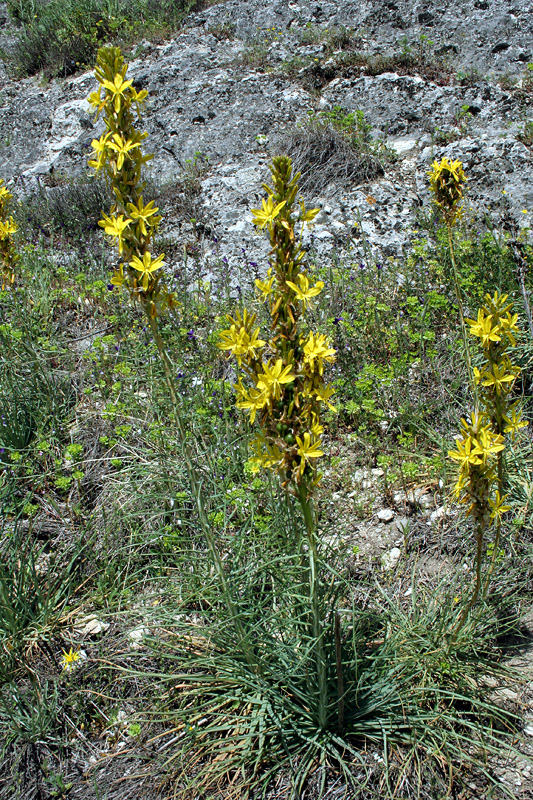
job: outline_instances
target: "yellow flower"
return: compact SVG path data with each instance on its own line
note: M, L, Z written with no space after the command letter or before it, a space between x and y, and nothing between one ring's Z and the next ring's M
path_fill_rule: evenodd
M459 204L463 197L463 185L467 180L461 161L457 160L451 162L445 157L439 162L435 161L428 173L430 180L430 188L434 195L434 201L451 223L462 214L462 208Z
M511 384L515 380L517 372L517 368L512 366L508 358L504 357L499 364L492 364L492 371L487 368L480 372L478 368L475 368L474 373L476 381L481 382L482 386L494 386L498 396L507 390L506 384Z
M482 346L485 348L489 346L491 342L497 342L501 341L500 330L499 324L493 325L492 321L493 319L492 315L485 316L485 312L483 308L479 308L478 313L477 320L467 319L467 321L470 327L470 335L481 338Z
M528 422L522 419L522 416L519 410L517 414L517 407L520 401L517 401L509 410L507 415L503 414L503 420L507 423L504 429L504 433L509 433L513 442L519 429L523 428L528 426Z
M489 498L488 503L492 510L490 517L498 522L502 522L501 521L503 514L511 509L511 507L503 504L505 500L508 495L504 495L501 498L499 490L497 490L495 496L494 500Z
M298 298L302 302L303 310L305 311L309 300L313 297L318 295L322 290L325 284L321 281L317 282L314 287L309 288L309 281L307 277L300 273L298 279L300 286L297 286L294 282L286 281L287 285L294 291Z
M258 279L255 280L255 286L260 290L261 294L261 300L265 300L273 291L273 286L275 279L271 269L269 269L267 275L267 281L261 281Z
M236 325L232 325L229 329L222 331L220 334L222 341L218 343L218 347L223 350L230 350L234 358L235 356L240 367L243 355L254 359L257 358L256 350L262 347L267 343L263 340L258 339L259 331L259 327L250 335L244 327L238 329Z
M12 198L13 196L5 187L2 179L0 179L0 203L3 203Z
M0 240L6 239L12 234L16 232L18 228L13 219L11 217L4 221L0 221Z
M164 254L162 254L153 261L151 255L148 251L144 253L142 260L137 257L139 256L133 256L130 266L141 273L142 286L145 291L149 288L148 287L150 276L164 265Z
M113 141L107 142L107 147L118 154L116 169L121 170L126 156L129 157L129 153L134 149L140 147L140 143L129 140L124 140L120 134L113 134Z
M98 171L105 166L107 155L106 151L109 135L109 132L100 136L100 139L92 139L91 145L96 154L96 159L89 160L88 164Z
M335 389L330 385L319 384L320 385L311 389L309 393L313 393L317 399L326 404L329 409L334 412L337 412L337 408L330 403L329 401L335 392Z
M124 215L121 214L114 217L109 217L103 212L103 220L100 220L98 224L104 229L105 233L115 239L116 237L120 254L123 250L123 237L125 229L131 224L132 219L124 219Z
M121 104L122 97L127 90L132 86L133 80L124 80L124 76L121 74L115 74L113 82L106 80L101 81L101 86L109 92L113 100L116 113L119 113Z
M272 196L269 196L267 200L262 199L262 209L252 209L253 223L262 229L266 226L270 226L275 218L287 202L283 201L274 207Z
M127 204L127 208L132 219L137 225L141 234L147 236L147 230L146 223L155 228L161 220L161 216L154 216L157 214L158 208L154 206L154 201L150 201L147 205L143 204L142 194L139 198L137 205L130 203Z
M255 420L256 413L267 405L269 401L269 397L268 393L264 387L258 388L257 389L251 388L249 393L241 383L235 386L239 398L236 403L237 407L251 411L250 412L250 422L253 424Z
M310 432L304 432L303 440L298 436L296 436L296 440L298 447L297 452L301 459L299 470L299 476L303 474L306 464L310 463L310 459L318 458L318 457L323 456L323 451L320 450L321 442L319 437L312 441Z
M272 367L270 361L265 365L263 365L263 372L258 377L257 388L260 389L264 388L269 396L279 400L281 396L281 388L283 384L293 383L297 375L291 373L291 365L283 367L283 359L279 358Z
M481 453L476 441L470 435L461 440L459 438L456 442L457 450L453 451L448 451L448 456L454 460L459 462L461 471L468 472L470 465L478 466L484 463L480 457Z
M62 668L64 672L70 672L75 668L76 662L80 660L80 651L74 651L71 647L68 652L64 651L62 653L61 660Z
M503 436L495 433L491 430L490 426L486 425L480 430L475 441L477 449L484 463L485 463L491 454L495 454L503 450L505 446Z
M119 287L123 286L126 282L126 278L124 274L124 265L120 264L118 268L116 268L110 282L113 285Z
M336 350L330 347L325 335L321 334L315 334L311 331L309 338L304 346L304 362L310 365L311 370L315 370L315 361L317 362L319 375L323 375L323 365L324 361L331 362L335 361Z

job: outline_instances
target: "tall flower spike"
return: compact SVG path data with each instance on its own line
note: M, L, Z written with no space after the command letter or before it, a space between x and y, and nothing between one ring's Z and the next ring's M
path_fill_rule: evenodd
M126 78L127 68L119 48L100 48L95 73L100 87L88 97L96 115L103 113L106 130L100 138L92 140L93 156L88 163L97 171L102 171L115 196L115 201L108 215L104 214L99 224L117 247L124 261L111 280L112 285L126 287L132 297L145 305L150 317L175 304L174 295L165 288L162 272L164 255L152 258L152 239L161 219L153 202L144 203L143 194L144 184L141 177L142 167L153 155L142 153L142 141L148 136L136 127L135 123L140 114L140 108L147 95L145 89L139 92L134 89L132 80Z
M285 488L298 496L303 485L308 492L317 480L316 462L324 454L319 443L323 428L319 417L323 404L334 410L330 400L334 390L324 382L324 364L334 361L335 353L324 335L308 330L304 317L312 299L318 296L324 285L322 281L311 284L309 275L304 266L304 253L301 246L301 233L304 225L312 221L317 211L305 209L303 202L297 203L298 175L292 176L292 162L286 157L277 157L271 165L272 185L264 187L267 193L260 209L253 209L254 225L268 232L271 248L270 266L264 280L256 280L256 285L271 316L271 337L268 342L259 337L259 329L253 330L255 315L229 316L230 327L221 332L220 348L235 358L242 373L236 388L238 407L249 413L251 423L258 421L262 434L254 440L252 466L278 470Z

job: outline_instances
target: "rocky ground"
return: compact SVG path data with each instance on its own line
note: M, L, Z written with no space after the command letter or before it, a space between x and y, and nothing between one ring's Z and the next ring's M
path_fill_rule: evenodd
M188 19L183 31L171 41L153 45L145 40L135 49L128 74L150 93L144 121L149 137L149 148L156 154L150 170L159 184L172 186L188 169L202 185L193 223L186 203L166 217L165 235L182 245L194 240L205 260L206 271L225 255L233 272L243 267L243 247L252 263L265 254L264 242L252 232L250 209L259 203L269 161L311 112L327 111L339 105L348 112L363 111L375 137L381 137L398 158L386 161L384 174L359 186L344 181L341 173L308 200L322 209L313 237L319 256L327 257L352 242L354 259L371 256L377 260L400 256L419 208L428 202L426 171L436 157L460 158L470 179L470 201L481 214L488 210L496 222L507 207L521 226L530 224L533 207L533 190L530 183L531 143L524 134L533 101L533 73L527 67L533 57L533 19L527 2L448 2L443 9L436 3L383 2L301 3L234 0L213 5ZM4 84L0 92L0 174L21 193L30 191L38 181L56 183L87 173L86 160L92 138L100 133L101 123L92 124L85 98L96 85L90 70L71 79L44 81L38 77L12 81L4 71ZM7 14L0 18L9 41Z

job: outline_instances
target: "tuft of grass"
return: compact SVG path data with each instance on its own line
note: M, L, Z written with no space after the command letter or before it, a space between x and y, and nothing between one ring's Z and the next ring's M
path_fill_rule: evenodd
M297 127L287 136L283 146L285 151L292 158L295 170L301 173L300 184L305 191L313 196L319 195L329 184L357 184L371 180L384 173L383 162L390 156L383 143L373 140L370 133L370 127L361 111L349 114L345 112L339 107L335 107L331 112L322 112L317 115L311 113L306 124Z

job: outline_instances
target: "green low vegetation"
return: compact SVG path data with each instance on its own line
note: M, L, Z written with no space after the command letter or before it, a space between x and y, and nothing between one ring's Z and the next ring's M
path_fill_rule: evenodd
M322 265L302 228L312 225L316 210L306 208L289 156L274 158L266 197L252 215L272 247L271 263L245 265L260 276L236 288L223 257L205 282L198 258L163 256L159 231L165 207L156 208L142 179L147 147L138 126L145 94L130 85L119 49L100 49L92 106L105 120L105 132L94 142L90 165L104 178L91 195L68 193L73 223L65 219L65 203L42 205L45 225L38 229L39 202L15 200L0 184L0 234L3 286L0 295L0 798L6 798L269 798L499 798L516 796L503 768L519 748L520 708L504 696L519 680L509 658L527 643L520 619L531 600L531 510L533 458L527 421L531 414L530 246L526 231L513 240L463 210L464 173L459 161L434 163L430 178L434 201L427 215L421 214L404 259L376 263L357 223L343 254ZM376 528L379 506L401 515L397 559L387 564L367 539ZM375 157L363 117L335 110L313 124L330 126ZM74 247L89 205L99 206L100 218L82 248ZM417 497L427 497L435 515L422 515Z

